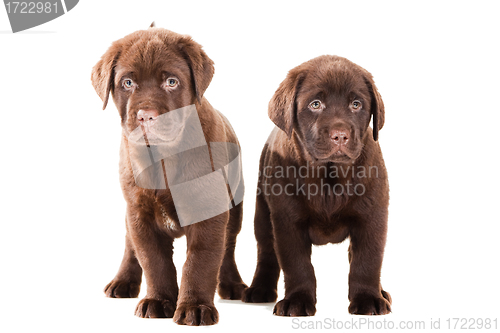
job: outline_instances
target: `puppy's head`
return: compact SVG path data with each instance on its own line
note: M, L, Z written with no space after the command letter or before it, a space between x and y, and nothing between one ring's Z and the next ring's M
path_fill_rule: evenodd
M378 132L384 124L384 105L375 85L371 74L359 66L344 58L333 56L321 56L300 65L289 72L286 78L280 85L269 104L269 115L272 121L290 137L294 130L312 158L317 161L345 163L352 162L358 158L361 153L363 146L362 142L368 129L371 117L373 114L373 139L378 140Z
M162 137L161 131L155 131L155 120L163 114L196 103L201 103L202 97L212 78L214 71L213 62L205 53L200 45L192 40L189 36L181 35L164 29L151 27L150 29L135 32L113 43L107 51L93 68L91 78L94 88L102 100L105 109L110 93L120 114L124 131L127 135L140 125L147 133L149 138Z

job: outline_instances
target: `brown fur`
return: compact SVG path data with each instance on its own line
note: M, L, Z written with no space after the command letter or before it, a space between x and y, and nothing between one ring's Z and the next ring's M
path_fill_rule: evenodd
M197 325L210 325L218 322L218 314L213 302L216 286L221 297L227 299L240 299L245 286L240 277L234 259L234 249L237 235L240 231L242 218L242 203L230 210L210 219L183 227L180 226L169 189L163 190L150 190L137 187L132 172L127 139L129 133L138 126L137 114L140 109L155 109L161 114L195 103L207 142L230 142L238 144L236 136L227 120L209 104L203 95L211 80L214 72L213 63L200 46L188 36L180 35L164 29L153 28L135 32L113 43L92 70L92 82L94 87L106 106L110 92L121 116L122 130L119 171L122 190L127 203L126 222L127 232L125 254L117 275L105 288L106 297L138 297L143 270L147 281L147 295L139 303L135 312L137 316L149 318L173 317L178 324ZM187 243L187 258L183 270L180 291L177 285L176 271L172 259L174 238L186 235ZM174 91L167 91L161 87L167 76L178 77L179 85ZM124 77L131 78L139 87L133 91L128 91L121 85Z
M311 246L341 242L350 237L349 258L350 265L349 282L349 312L353 314L385 314L390 312L391 298L381 287L380 276L387 229L389 190L386 170L377 138L384 121L384 105L371 76L367 71L344 58L332 56L321 56L292 69L279 87L269 104L269 116L277 126L271 134L262 152L255 218L255 233L258 244L258 262L252 285L245 291L242 299L246 302L274 302L277 297L277 283L281 269L284 273L285 287L285 297L275 305L274 314L282 316L295 316L314 315L316 310L316 280L311 260ZM343 149L343 153L336 156L332 133L341 129L349 138ZM363 195L348 195L347 191L340 193L327 192L328 187L341 186L348 188L349 184L365 188ZM335 168L348 170L372 167L373 175L365 177L357 172L336 175L329 172ZM309 170L308 174L295 174L291 171L283 176L275 172L280 168L292 170ZM306 196L304 192L292 192L291 186L295 184L311 190ZM320 111L312 110L310 102L320 100L324 108ZM360 101L363 105L360 110L353 111L354 100ZM316 185L318 189L323 186L324 192L311 195ZM375 131L368 126L373 114ZM270 189L285 189L288 184L288 192Z

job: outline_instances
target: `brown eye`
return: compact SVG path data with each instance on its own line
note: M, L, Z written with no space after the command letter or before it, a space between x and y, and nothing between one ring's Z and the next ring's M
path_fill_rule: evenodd
M133 81L129 79L125 79L123 82L123 86L127 89L128 89L132 88L134 83L133 82Z
M356 100L352 102L352 109L356 111L357 110L361 109L362 105L360 101Z
M309 108L313 111L318 111L322 109L323 107L322 102L318 100L314 100L309 104Z
M166 81L167 86L171 88L176 87L179 83L179 81L175 78L168 78Z

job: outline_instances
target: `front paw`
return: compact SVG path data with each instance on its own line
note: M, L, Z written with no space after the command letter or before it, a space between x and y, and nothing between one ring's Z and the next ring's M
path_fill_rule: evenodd
M160 300L148 298L143 298L138 304L135 311L135 315L142 318L172 318L174 314L176 308L175 303L169 300Z
M198 326L205 325L212 325L217 323L219 318L218 312L216 308L212 305L200 304L195 304L181 303L175 312L173 320L176 323L180 325Z
M140 291L140 282L133 282L122 280L113 279L110 283L108 283L104 289L104 292L107 297L114 298L133 298L137 297Z
M375 295L367 293L359 293L354 296L350 304L348 309L350 314L363 315L383 315L387 314L391 312L391 297L389 293L382 290L381 294Z
M314 316L316 310L315 305L315 301L309 296L301 294L293 294L289 297L286 297L275 305L273 312L273 314L280 316Z

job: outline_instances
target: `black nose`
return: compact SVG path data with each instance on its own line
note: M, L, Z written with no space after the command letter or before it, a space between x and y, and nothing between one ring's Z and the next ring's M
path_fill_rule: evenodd
M335 143L337 145L346 145L349 140L349 135L347 131L341 130L332 130L330 133L330 138L334 144Z

